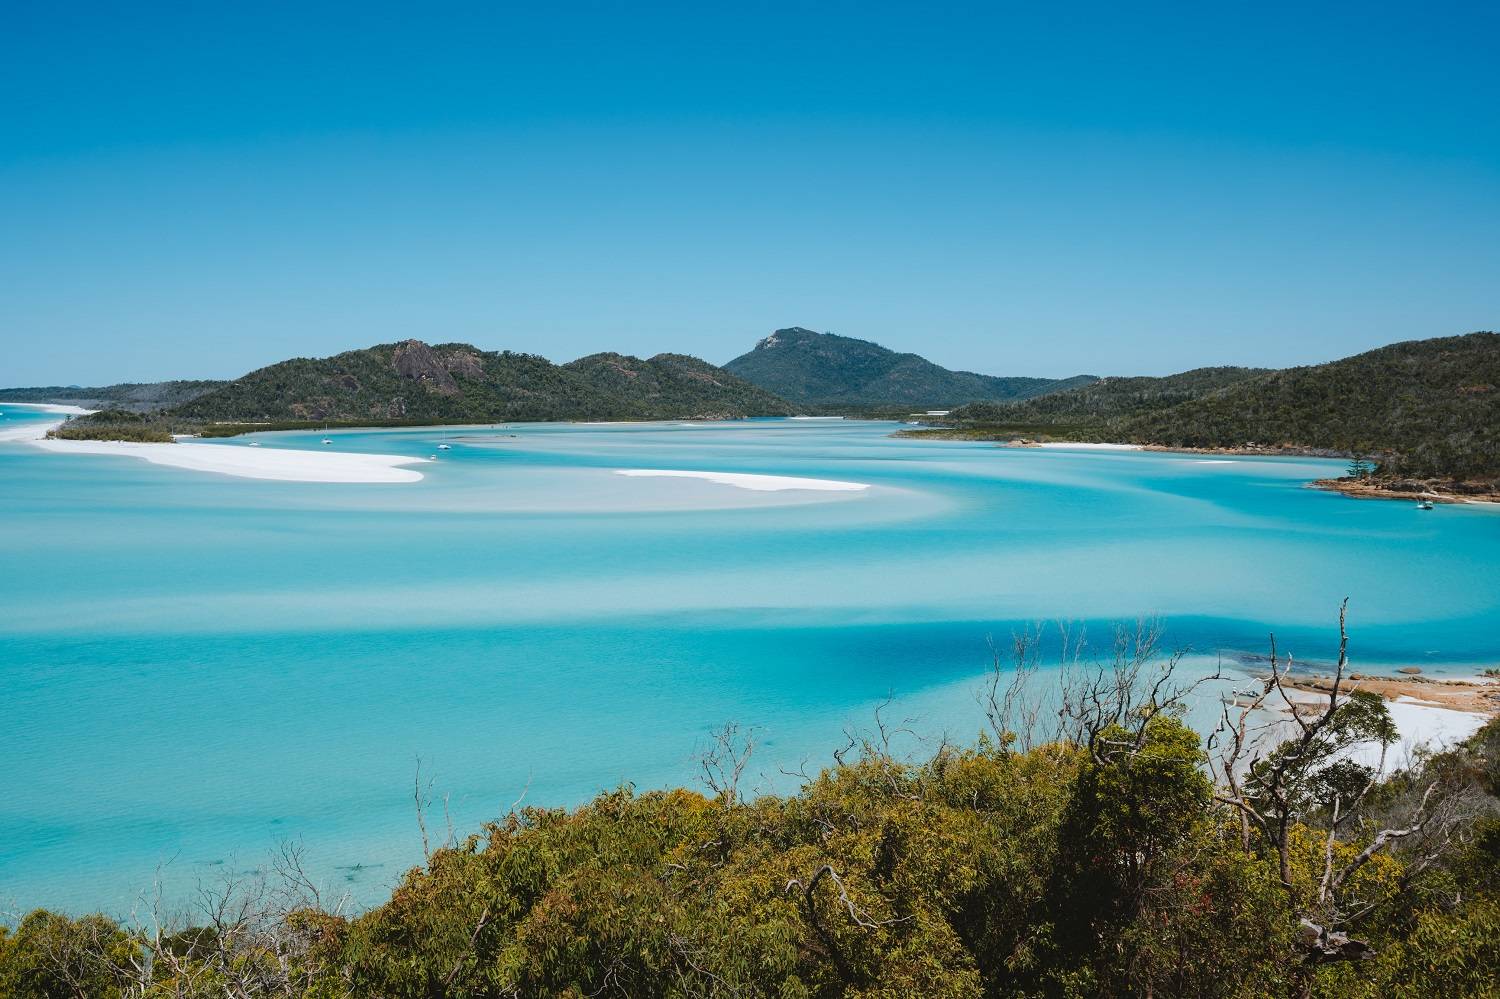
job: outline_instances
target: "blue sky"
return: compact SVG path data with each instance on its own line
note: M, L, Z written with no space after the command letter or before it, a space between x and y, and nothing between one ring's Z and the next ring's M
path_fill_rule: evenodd
M0 17L0 385L231 376L290 355L318 355L408 337L532 351L560 361L597 350L690 352L722 363L777 326L801 325L874 340L954 366L998 374L1159 373L1212 363L1281 365L1325 360L1392 341L1500 328L1500 81L1493 67L1500 11L1494 4L739 4L65 4L11 0Z

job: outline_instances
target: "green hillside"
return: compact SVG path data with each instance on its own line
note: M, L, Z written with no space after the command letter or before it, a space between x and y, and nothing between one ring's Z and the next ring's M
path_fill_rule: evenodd
M92 409L111 409L139 413L152 412L182 404L228 383L222 381L206 380L176 380L154 383L127 383L98 387L60 386L0 389L0 402L48 403L74 405Z
M724 369L802 407L865 407L946 408L982 400L993 401L1025 399L1092 381L1091 375L1062 380L1024 377L998 377L946 369L913 353L898 353L871 342L800 328L780 329L759 342L753 350L727 363Z
M1250 442L1274 445L1287 444L1378 456L1384 472L1415 476L1482 478L1500 476L1500 334L1484 332L1460 336L1399 343L1326 364L1286 369L1230 386L1160 412L1139 413L1126 425L1130 440L1182 446L1232 446Z
M167 411L163 417L186 422L285 422L290 421L448 423L559 420L731 417L786 414L791 410L784 401L704 362L680 355L659 355L648 360L612 354L594 355L560 366L536 355L483 351L466 344L428 345L415 339L317 359L297 358L263 368Z
M1399 343L1328 363L1273 371L1243 368L1204 368L1162 378L1108 378L1087 386L1019 403L966 406L954 411L934 435L992 439L1037 436L1086 441L1115 441L1178 447L1304 449L1375 457L1384 476L1490 481L1500 477L1500 333L1480 332L1467 335Z
M1210 367L1196 369L1164 377L1109 377L1081 386L1024 401L1007 404L975 403L950 413L952 419L967 422L1057 423L1096 427L1110 424L1121 419L1171 407L1268 372L1268 368Z
M685 416L791 415L792 409L783 399L698 358L680 354L658 354L646 360L613 352L590 355L565 364L563 368L584 378L595 392L614 401L616 418L643 418Z

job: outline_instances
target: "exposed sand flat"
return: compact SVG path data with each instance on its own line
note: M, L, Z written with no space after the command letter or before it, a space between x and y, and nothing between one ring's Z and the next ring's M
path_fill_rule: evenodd
M755 491L809 490L816 491L855 492L870 489L868 484L847 481L746 473L676 470L632 469L617 469L616 474L633 477L662 477L699 479Z
M1460 678L1428 677L1420 675L1379 676L1361 673L1345 676L1341 690L1366 690L1379 694L1389 702L1420 703L1431 707L1485 715L1500 714L1500 679L1484 677ZM1332 677L1326 676L1297 676L1286 681L1287 686L1315 693L1325 693L1330 689Z
M155 464L196 471L210 472L246 478L317 483L400 483L422 480L423 473L399 466L422 463L423 459L415 457L328 451L316 451L189 443L141 443L106 441L34 440L34 445L49 451L68 454L112 455L139 458Z
M32 441L44 438L48 431L58 426L64 421L60 418L52 421L29 421L19 426L11 427L0 426L0 441ZM13 408L21 408L56 414L60 417L86 414L92 411L75 406L67 405L0 402L0 409Z
M1414 679L1364 676L1357 680L1346 677L1340 692L1364 689L1382 695L1398 731L1399 742L1385 750L1386 771L1404 764L1415 747L1448 748L1468 738L1486 724L1500 705L1500 683L1476 681L1433 681L1425 683ZM1289 679L1286 683L1287 694L1301 713L1325 710L1331 677ZM1348 748L1342 755L1368 766L1379 766L1382 758L1380 747L1372 743ZM1291 737L1296 733L1289 716L1274 735L1274 741ZM1266 701L1268 709L1282 714L1288 710L1274 693Z

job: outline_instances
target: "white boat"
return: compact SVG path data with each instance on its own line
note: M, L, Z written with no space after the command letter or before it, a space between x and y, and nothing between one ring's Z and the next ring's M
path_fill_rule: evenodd
M1434 504L1429 500L1424 500L1418 501L1417 509L1422 510L1430 510L1434 509Z
M322 439L321 443L325 445L329 445L333 443L331 439L326 437Z
M439 450L450 450L451 446L445 443L441 443L437 446Z
M251 441L247 446L253 447L257 447L261 446L261 443L257 441Z
M437 455L433 454L434 455L429 455L428 461L433 461L437 460Z

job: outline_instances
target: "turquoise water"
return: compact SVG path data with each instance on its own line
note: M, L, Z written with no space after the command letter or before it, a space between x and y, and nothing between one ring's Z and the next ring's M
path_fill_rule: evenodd
M1173 642L1203 655L1263 650L1268 630L1302 659L1330 656L1338 601L1347 595L1357 665L1461 673L1500 663L1500 517L1495 509L1352 501L1303 487L1340 463L1297 459L1211 459L1175 454L1002 449L982 444L893 440L887 423L773 420L722 424L556 425L332 433L337 450L429 456L418 484L342 485L257 481L155 466L132 458L62 455L0 442L0 716L10 777L0 807L0 910L42 905L123 912L160 877L169 896L218 871L256 867L279 840L300 841L316 875L362 904L374 903L421 853L411 794L417 758L463 834L514 802L569 805L625 780L644 788L693 781L695 747L729 720L756 727L755 784L786 789L781 769L821 763L888 693L919 733L972 739L984 721L973 696L990 662L988 639L1041 620L1081 621L1103 643L1110 622L1160 614ZM860 481L861 493L757 492L699 480L619 477L620 468L717 470ZM317 448L321 434L262 435L263 447Z

